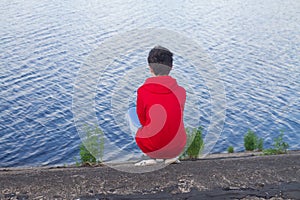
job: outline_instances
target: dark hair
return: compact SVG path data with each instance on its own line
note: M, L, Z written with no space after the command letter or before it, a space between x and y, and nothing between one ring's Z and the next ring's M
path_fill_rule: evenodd
M148 59L148 63L155 75L168 75L172 68L173 62L173 57L172 59L173 53L169 50L161 46L156 46L149 52Z

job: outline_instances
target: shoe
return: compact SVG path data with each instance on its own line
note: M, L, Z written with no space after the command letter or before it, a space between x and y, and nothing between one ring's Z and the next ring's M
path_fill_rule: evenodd
M139 162L134 164L134 166L144 166L153 165L157 164L156 160L152 159L148 159L150 160L143 160Z
M167 165L175 163L178 164L180 163L180 161L178 157L174 157L176 158L166 159L165 162L166 166Z

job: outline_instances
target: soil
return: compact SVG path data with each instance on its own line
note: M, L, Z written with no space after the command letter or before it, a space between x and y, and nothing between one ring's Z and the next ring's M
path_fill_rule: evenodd
M270 156L260 156L252 154L221 154L209 156L203 159L182 161L180 164L171 164L159 170L146 173L128 173L116 170L108 166L86 167L47 167L25 168L0 168L0 199L79 199L83 200L102 199L129 199L179 199L244 199L300 199L300 151L292 151L287 154Z

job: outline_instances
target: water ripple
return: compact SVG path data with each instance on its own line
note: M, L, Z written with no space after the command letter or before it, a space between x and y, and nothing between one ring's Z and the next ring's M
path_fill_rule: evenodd
M186 1L182 0L172 2L166 1L160 2L159 8L157 1L138 1L131 0L121 4L119 0L104 2L93 1L86 2L81 0L48 2L43 0L37 3L14 0L0 2L1 31L0 40L0 167L34 165L52 165L74 162L74 157L78 156L78 146L80 141L73 118L72 107L73 84L79 69L91 52L102 44L106 39L129 30L151 27L164 28L177 31L201 44L219 71L225 86L227 110L225 123L221 138L214 148L213 152L224 152L229 145L234 145L237 151L243 151L243 136L249 128L265 139L265 146L269 147L282 129L291 149L300 149L300 119L299 110L300 100L299 17L299 2L290 0L266 2L257 1L233 2ZM118 89L119 79L130 70L132 66L145 66L147 49L131 52L131 46L123 45L124 58L117 58L110 68L99 78L95 100L97 105L95 109L101 128L114 130L108 137L123 149L134 152L137 148L128 135L123 133L114 122L125 123L119 119L112 119L111 111L122 114L123 110L111 107L111 89ZM210 123L211 108L209 91L202 76L188 70L189 61L176 54L174 75L180 83L188 89L187 112L200 112L200 119L194 121L204 126L204 136ZM140 85L149 72L146 70L132 81L132 87ZM188 126L197 126L192 120L186 119ZM140 42L132 38L132 44L138 46ZM128 94L120 93L120 98ZM134 90L131 99L134 103ZM199 97L194 100L193 95Z

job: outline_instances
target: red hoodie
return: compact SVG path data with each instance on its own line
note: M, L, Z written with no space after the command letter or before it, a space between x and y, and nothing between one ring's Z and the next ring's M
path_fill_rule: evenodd
M186 142L186 134L183 122L183 113L186 96L186 92L184 88L178 85L175 79L170 76L159 76L148 78L142 86L137 90L137 113L142 127L138 129L136 136L136 141L141 150L151 158L159 158L164 159L173 158L179 155L184 149Z

